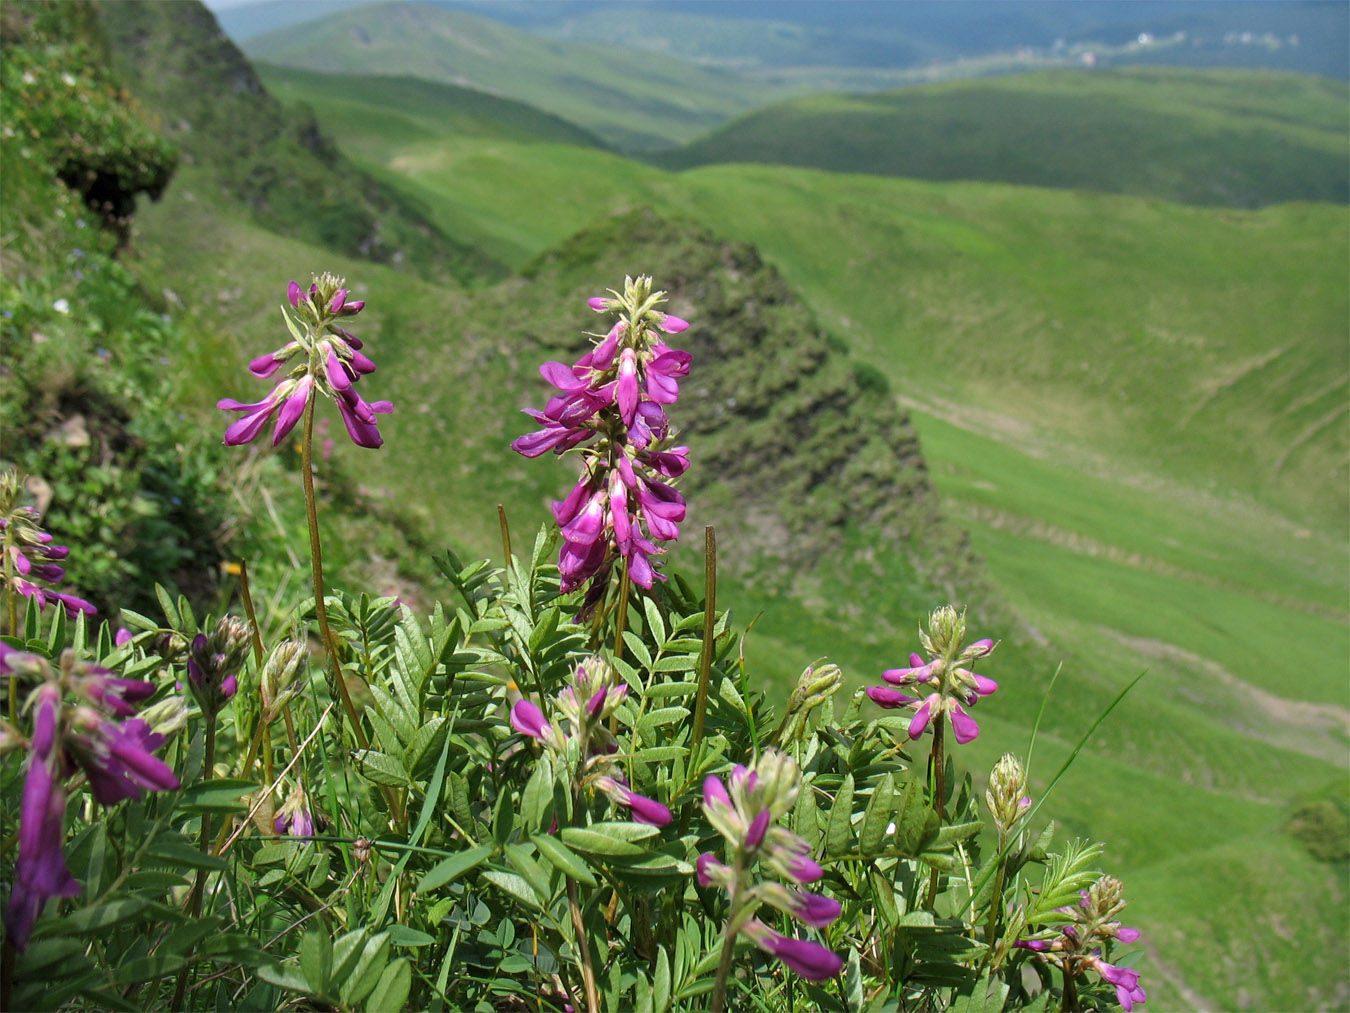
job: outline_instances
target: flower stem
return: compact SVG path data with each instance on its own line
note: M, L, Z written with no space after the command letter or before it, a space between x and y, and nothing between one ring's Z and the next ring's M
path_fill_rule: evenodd
M5 536L3 548L4 584L8 621L6 633L13 637L18 637L18 596L15 585L14 563L12 557L13 536L11 526L7 524L5 530ZM8 706L10 722L17 722L18 710L18 679L12 672L8 680Z
M742 883L743 858L738 848L733 869L732 883L730 890L728 919L724 931L721 954L715 978L710 1004L710 1013L724 1013L726 983L734 956L735 938L738 928L739 914L738 907Z
M703 736L706 706L709 689L716 617L716 538L713 526L705 526L705 607L702 650L699 665L699 677L690 751L691 761L697 757Z
M990 910L985 941L991 961L994 955L995 939L1001 913L1002 890L1004 886L1007 866L1007 856L1004 850L1005 842L1000 834L999 847L1000 857L990 904Z
M368 749L369 743L345 683L335 638L328 621L324 592L322 557L312 465L313 420L316 400L311 392L305 411L302 444L302 475L306 501L316 613L322 639L329 657L337 689L340 695L347 718L352 727L354 739L362 749Z
M217 714L207 714L205 735L202 782L208 782L213 779L216 747ZM207 869L198 868L188 903L190 918L194 921L200 917L204 895ZM183 1009L185 996L191 965L187 965L180 971L170 1009ZM209 813L202 813L199 841L199 850L204 855L211 853L211 819Z
M630 578L628 568L625 563L622 572L616 618L614 653L615 659L621 659L623 655L624 643L623 637L626 625L626 618L630 594Z
M930 758L934 785L933 800L933 807L938 817L940 827L944 820L945 803L946 799L944 742L945 738L946 714L941 713L935 718L933 743ZM925 907L934 908L939 890L942 873L935 866L931 871Z
M264 658L264 647L252 599L246 559L239 559L241 593L244 607L251 626L253 651L256 664L260 673Z
M587 937L579 899L579 893L575 879L566 875L566 887L571 918L576 935L576 949L580 957L583 983L586 994L588 1013L600 1013L600 1003L589 941ZM574 785L572 794L573 806L573 813L577 813L580 803L580 790Z
M1076 974L1067 968L1062 969L1063 979L1063 986L1060 1013L1076 1013L1079 1008L1075 979Z
M512 565L513 556L508 521L503 505L499 503L497 507L505 564L509 569Z
M579 901L578 890L575 880L568 875L566 882L570 913L577 938L577 950L580 955L582 975L589 1013L599 1013L600 1007L599 997L589 944L586 934Z

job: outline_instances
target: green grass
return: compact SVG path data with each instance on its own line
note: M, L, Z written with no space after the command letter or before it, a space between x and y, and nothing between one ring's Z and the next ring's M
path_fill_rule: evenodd
M654 156L666 167L683 168L712 163L767 163L935 180L981 180L1127 193L1190 203L1250 207L1291 200L1350 200L1350 138L1344 114L1348 89L1344 82L1270 72L1138 68L1097 72L1063 71L944 83L875 94L809 96L753 112L676 151Z

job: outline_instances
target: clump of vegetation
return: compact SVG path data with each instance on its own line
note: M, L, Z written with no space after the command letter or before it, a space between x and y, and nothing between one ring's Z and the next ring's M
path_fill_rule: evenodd
M1350 812L1344 799L1327 797L1305 801L1298 805L1291 814L1287 826L1288 832L1305 846L1310 854L1319 861L1332 862L1345 862L1350 859Z
M981 733L968 711L999 689L979 668L999 645L969 636L965 612L945 605L927 617L908 666L883 673L889 685L844 700L837 666L808 664L782 712L757 691L742 650L745 633L717 603L716 553L710 538L701 590L655 562L685 516L678 483L697 449L673 445L667 415L692 362L662 338L688 329L645 277L589 301L616 321L572 367L548 362L541 371L561 393L533 416L543 428L514 442L525 456L577 451L582 478L522 555L502 515L503 567L438 556L446 592L424 617L392 598L334 591L325 581L314 472L315 413L332 401L358 447L381 448L374 416L394 410L351 389L375 367L347 322L363 308L342 280L326 274L288 288L290 341L249 366L277 385L257 404L224 399L227 444L252 443L269 425L278 444L298 427L313 596L293 602L288 630L263 638L245 571L239 572L244 617L199 614L156 586L160 619L122 607L123 628L89 623L85 604L28 593L43 535L14 478L3 482L6 549L0 672L6 682L4 812L18 821L0 970L0 1002L8 1009L67 1005L274 1008L297 999L342 1009L475 1008L722 1010L753 1001L769 1010L988 1007L1130 1010L1147 998L1128 956L1115 951L1140 935L1122 924L1123 886L1099 870L1100 846L1076 839L1054 850L1053 825L1035 829L1037 811L1114 704L1092 724L1037 800L1026 795L1029 765L1006 756L992 774L984 805L953 753ZM900 721L872 710L868 700L916 712ZM68 824L68 799L84 791L90 800ZM326 670L307 666L315 631ZM931 732L927 759L911 746Z

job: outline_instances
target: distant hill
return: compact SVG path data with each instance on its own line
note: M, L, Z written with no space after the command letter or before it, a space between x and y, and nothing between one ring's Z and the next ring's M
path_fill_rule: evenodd
M341 11L307 24L302 31L293 26L248 39L244 44L249 56L266 62L327 72L408 76L457 85L521 100L593 131L613 146L631 150L653 150L687 141L731 117L790 93L783 88L748 81L727 72L635 51L587 43L545 39L486 18L424 4L392 3Z
M500 267L484 256L454 242L422 216L415 207L356 168L337 149L312 117L286 109L265 90L248 61L220 30L209 10L197 3L163 3L127 1L97 6L113 63L136 97L159 116L163 132L181 148L184 163L200 165L263 225L324 244L351 255L412 268L429 277L467 279L501 274Z
M507 141L530 141L602 148L606 144L593 133L527 104L472 89L409 77L325 73L259 63L257 69L269 92L285 103L305 103L316 113L325 130L341 134L344 153L360 158L380 157L392 147L452 139L495 137Z
M1090 51L1098 65L1147 64L1278 69L1338 78L1350 77L1350 8L1333 0L1294 3L1281 0L1151 0L1147 3L1089 2L1065 3L1057 0L907 0L903 3L841 3L819 0L772 3L761 0L644 0L549 0L545 3L504 0L431 0L432 5L475 13L542 36L610 45L628 51L638 49L766 80L813 82L818 90L853 90L897 86L903 76L937 80L1079 61ZM220 11L221 26L238 41L349 9L363 0L263 0Z
M1096 72L1062 71L945 83L877 94L811 96L753 112L674 152L663 152L652 159L669 169L721 162L760 162L933 180L981 180L1126 193L1188 203L1251 207L1291 200L1346 202L1350 195L1350 133L1346 113L1350 90L1343 82L1270 72L1134 69Z

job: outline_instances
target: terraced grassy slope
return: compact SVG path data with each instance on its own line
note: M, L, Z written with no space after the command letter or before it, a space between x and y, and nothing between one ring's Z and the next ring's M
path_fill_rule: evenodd
M1025 733L1051 671L1044 658L1064 658L1039 777L1125 678L1146 667L1150 674L1065 785L1084 814L1068 828L1111 840L1113 866L1147 888L1134 907L1155 942L1159 1007L1294 1008L1344 1002L1344 968L1346 869L1315 862L1281 831L1293 799L1344 785L1350 729L1341 659L1348 655L1344 546L1347 360L1346 221L1341 207L1296 204L1253 212L1192 208L1130 198L982 184L944 185L769 166L715 166L675 175L578 147L459 137L391 147L373 167L417 196L436 220L520 265L609 210L648 204L689 214L757 247L836 334L913 408L943 503L967 526L997 588L1021 611L1028 631L1006 651L1000 707L971 754L979 764ZM773 588L742 588L744 602L770 606L760 627L774 653L823 641L861 680L892 661L913 620L894 610L884 570L831 559L801 577L820 613L785 612ZM1223 926L1224 957L1184 955ZM1264 913L1230 929L1249 907Z
M1063 71L938 84L869 95L816 95L755 111L674 152L661 153L659 162L670 169L729 162L778 164L934 180L981 180L1126 193L1189 203L1251 207L1292 200L1345 202L1350 196L1350 133L1344 112L1350 93L1345 82L1269 72L1138 69L1095 72Z
M465 86L523 101L591 130L616 147L637 151L668 147L686 141L741 112L800 91L746 81L730 73L638 51L620 51L588 43L544 39L486 18L427 5L399 3L365 7L330 15L300 31L293 27L246 39L245 50L252 59L328 72L408 76Z

